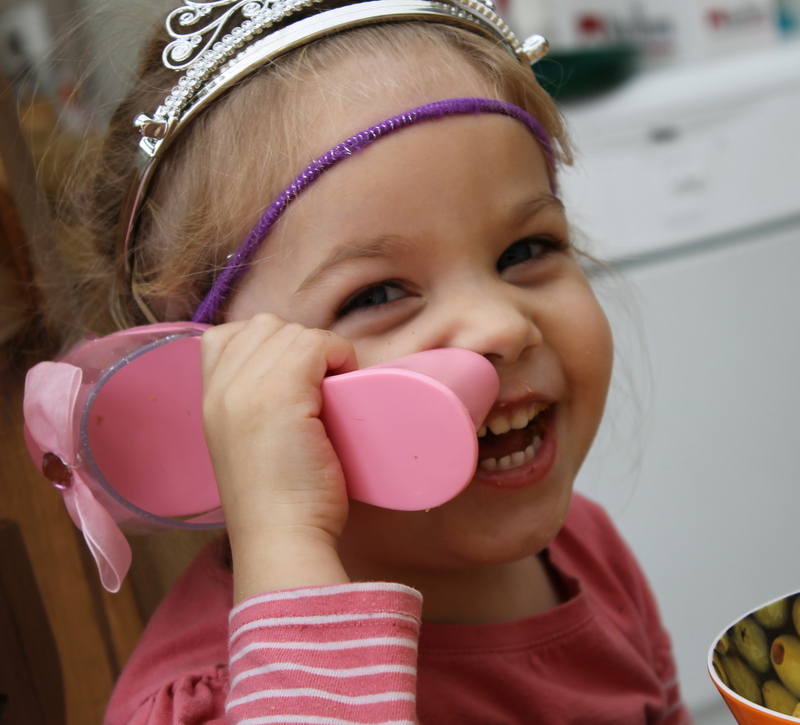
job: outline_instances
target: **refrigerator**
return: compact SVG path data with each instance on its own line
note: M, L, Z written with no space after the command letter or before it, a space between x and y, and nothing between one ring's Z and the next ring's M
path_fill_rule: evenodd
M800 43L796 40L735 55L645 72L608 95L563 107L579 151L577 165L561 177L562 192L578 244L617 271L587 264L614 331L617 357L606 418L575 487L605 505L647 572L672 638L684 698L699 723L732 722L706 671L706 653L719 633L736 619L772 598L800 589L800 181Z

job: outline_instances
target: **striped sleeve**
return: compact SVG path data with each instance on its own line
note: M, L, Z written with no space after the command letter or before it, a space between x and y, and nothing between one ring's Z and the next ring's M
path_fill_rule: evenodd
M416 663L422 599L417 591L399 584L366 582L272 592L246 599L233 609L229 618L230 692L226 705L227 716L234 725L256 725L302 723L306 725L415 725Z

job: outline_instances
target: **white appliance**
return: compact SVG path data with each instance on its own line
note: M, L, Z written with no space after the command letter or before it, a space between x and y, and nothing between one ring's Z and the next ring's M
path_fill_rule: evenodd
M563 194L574 222L592 241L591 252L622 267L627 283L601 274L597 287L614 326L619 352L608 416L576 486L606 506L647 571L672 635L684 697L699 722L732 722L706 672L706 652L723 627L759 604L800 587L800 41L733 57L649 72L603 98L565 107L580 153L577 168L563 177Z

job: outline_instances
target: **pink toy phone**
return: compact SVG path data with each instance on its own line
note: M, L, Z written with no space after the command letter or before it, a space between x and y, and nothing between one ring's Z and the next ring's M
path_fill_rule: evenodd
M73 520L82 529L103 574L108 552L123 546L117 525L134 534L170 528L216 528L224 525L218 492L203 432L201 410L200 337L207 326L193 323L165 323L140 327L80 343L57 362L41 363L28 372L24 402L27 444L34 462L62 493ZM377 366L324 379L322 420L344 469L349 497L369 504L401 510L423 510L438 506L455 497L470 481L477 463L476 430L496 399L499 381L492 365L480 355L459 348L426 351ZM113 570L128 569L124 562L110 565Z

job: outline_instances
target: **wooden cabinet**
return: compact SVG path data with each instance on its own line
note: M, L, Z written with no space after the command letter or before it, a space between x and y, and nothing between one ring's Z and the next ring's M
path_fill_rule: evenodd
M117 594L109 594L101 587L95 565L79 531L68 516L60 495L32 464L24 445L22 411L23 376L7 369L0 373L0 462L0 519L10 519L19 525L55 641L62 672L68 725L99 725L116 679L139 638L146 620L170 586L203 544L219 532L188 533L175 531L152 537L133 538L134 562L130 575Z
M35 166L7 87L0 75L0 519L17 523L55 642L62 673L67 725L100 725L113 685L143 630L144 624L171 584L206 541L220 532L175 532L130 540L135 556L130 575L117 594L108 594L101 586L95 564L81 534L70 519L59 492L48 483L28 456L23 435L22 402L26 367L53 353L37 310L42 309L48 282L35 272L33 245L39 254L61 254L48 228L49 208L37 183L54 170ZM62 310L51 310L50 320L66 313ZM36 723L12 724L1 717L3 725L40 725Z
M58 650L64 687L68 725L99 725L115 679L141 633L143 622L130 584L125 584L118 595L108 595L100 586L93 562L80 533L69 518L60 495L37 470L28 456L23 437L22 400L24 375L5 355L0 361L0 517L18 523ZM7 191L0 189L0 277L4 282L0 303L0 329L11 335L21 326L27 303L25 293L30 282L19 262L22 239L22 228Z

